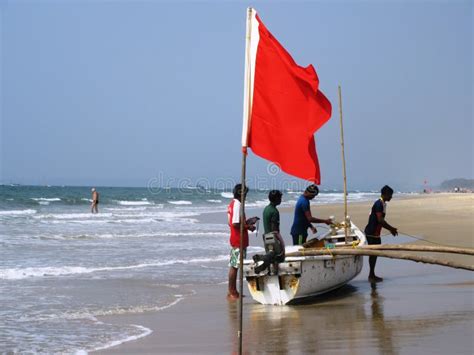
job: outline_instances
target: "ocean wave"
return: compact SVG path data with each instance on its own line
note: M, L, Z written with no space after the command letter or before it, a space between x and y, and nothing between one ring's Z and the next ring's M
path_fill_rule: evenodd
M142 305L127 307L118 307L106 309L101 309L89 311L76 311L59 314L50 314L42 316L28 317L22 318L22 321L45 321L58 318L75 320L76 319L88 319L97 321L97 317L114 315L135 314L160 311L171 307L177 304L185 298L185 296L193 295L197 292L191 289L188 295L177 294L173 295L175 299L170 303L163 305ZM164 285L162 286L173 288L179 287L180 286L174 287Z
M180 295L174 295L176 299L170 303L165 305L145 306L139 306L124 308L119 307L106 310L99 310L92 312L93 316L97 317L98 316L121 315L128 314L135 314L160 311L171 307L175 305L184 299L184 295L178 294Z
M34 238L38 238L44 240L78 240L108 239L131 238L147 238L170 237L196 237L200 236L207 237L224 237L228 235L228 232L202 231L196 232L165 232L147 233L125 234L114 234L110 233L96 234L79 234L75 235L57 234L35 236ZM29 236L25 236L26 239Z
M192 203L191 201L183 200L180 200L176 201L168 201L168 203L176 205L191 205Z
M38 212L35 210L31 209L28 209L24 210L10 210L0 211L0 216L12 216L29 215L35 214Z
M114 222L114 220L98 219L89 219L77 220L71 219L73 220L64 219L60 220L50 219L40 219L39 222L43 224L66 225L74 224L93 225L106 225Z
M214 203L222 203L222 200L210 199L208 199L207 202Z
M156 223L160 222L160 220L156 218L126 218L124 219L112 219L101 221L97 221L98 222L104 224L149 224ZM84 223L84 221L74 221L74 223ZM96 222L96 221L92 221L92 222ZM87 223L90 221L86 222Z
M144 207L125 207L119 208L121 207L115 208L107 207L102 209L108 211L120 212L139 211L144 211L148 209L148 207ZM163 205L156 205L152 207L158 208L163 207Z
M330 193L323 193L319 194L315 201L316 204L323 204L343 202L344 198L344 193L336 192L332 192ZM377 198L379 195L379 193L357 192L349 192L347 196L347 200L352 202L363 201L368 201Z
M132 206L138 206L151 205L153 204L145 199L144 200L138 201L133 201L121 200L117 201L119 205Z
M43 235L36 237L42 240L67 240L88 239L110 239L118 237L117 235L111 234L90 235L86 234L71 235L57 234L55 235Z
M246 207L252 208L259 207L264 207L268 205L269 203L269 201L267 200L260 200L258 201L250 202L246 203Z
M130 325L144 331L140 334L136 335L128 336L122 339L109 342L102 346L97 347L93 349L92 350L92 351L96 351L103 350L117 346L127 342L136 340L147 336L153 332L152 330L143 326L139 325L132 325L134 324ZM84 355L88 353L86 350L81 350L74 353L77 355Z
M62 220L81 219L79 220L89 219L96 220L102 218L108 218L112 217L112 213L102 213L98 214L86 213L66 213L62 214L47 214L37 215L33 217L36 219L57 219Z
M229 192L221 192L221 196L225 198L231 199L235 198L234 197L233 193Z
M196 291L192 289L185 294L173 294L174 300L167 304L153 305L140 305L125 307L116 306L111 308L104 309L80 310L61 312L57 313L55 312L44 314L23 315L18 319L24 322L41 322L50 320L61 319L73 320L82 319L86 319L94 321L98 321L96 317L113 315L136 314L154 311L160 311L171 307L182 301L185 297L195 295ZM180 288L180 285L172 284L158 284L156 285L176 290Z
M256 253L263 252L266 250L262 247L254 246L250 246L247 248L247 252L250 253Z
M99 268L77 266L47 267L10 268L4 269L0 269L0 279L9 280L15 280L36 277L51 277L72 275L79 274L88 274L96 272L104 272L122 270L138 269L151 267L170 266L168 265L184 264L203 263L227 260L229 255L219 255L215 257L187 259L173 259L168 261L147 263L133 265L123 266L97 267Z
M69 222L76 223L123 223L141 223L162 221L170 221L183 220L191 217L200 215L200 213L183 211L162 211L162 210L154 212L149 210L147 212L137 211L139 213L131 213L134 211L127 210L122 211L127 213L119 213L105 212L96 214L88 213L69 213L47 214L39 214L33 217L41 221L54 223L65 220ZM192 219L193 224L196 219Z
M62 200L59 198L46 198L40 197L42 198L31 198L32 200L39 201L45 201L49 202L60 201Z
M184 217L190 217L199 215L199 213L193 212L189 212L181 211L177 212L167 211L157 211L155 212L147 210L146 212L132 213L114 213L112 217L123 219L130 219L130 220L147 218L162 219L180 219Z
M198 216L201 214L197 212L187 211L162 211L155 213L155 216L159 218L169 219L173 219L188 217Z
M192 231L194 232L160 232L154 235L159 236L220 236L227 236L229 232L209 232L205 231L201 232L196 232Z
M119 215L114 217L116 218L100 219L99 217L87 219L68 219L38 218L39 222L45 224L55 224L59 225L64 224L102 225L119 224L124 224L128 225L132 224L144 224L167 223L177 223L175 222L184 223L195 224L199 222L199 220L194 218L187 218L184 216L159 216L159 215L146 218L136 218L136 216L129 218Z

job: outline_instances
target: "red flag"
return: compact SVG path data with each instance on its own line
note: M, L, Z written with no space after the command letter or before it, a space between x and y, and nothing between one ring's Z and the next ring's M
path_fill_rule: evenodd
M244 108L244 120L243 147L250 147L255 154L279 165L282 170L291 175L320 184L320 175L319 164L315 146L314 133L330 118L332 109L329 101L318 88L319 80L315 70L311 64L305 68L298 66L290 55L264 25L254 10L251 25L251 41L249 61L246 65L250 67L250 83L247 82L246 93L251 104ZM248 110L251 110L250 118L247 122Z

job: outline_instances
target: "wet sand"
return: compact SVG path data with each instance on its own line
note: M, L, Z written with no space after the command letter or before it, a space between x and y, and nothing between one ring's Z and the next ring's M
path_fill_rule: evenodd
M259 305L249 297L244 297L244 353L252 353L413 354L472 354L474 349L474 277L472 272L405 261L378 258L377 273L384 277L384 282L372 286L367 281L368 266L366 260L361 274L346 286L329 294L308 300L296 305L280 307ZM193 286L197 293L173 307L155 313L101 317L102 322L137 324L153 329L152 335L98 353L133 354L167 354L174 353L227 354L237 352L237 302L226 302L226 284L207 286ZM418 236L433 242L459 246L474 247L474 194L433 194L392 200L388 206L387 220L402 233ZM363 229L372 203L355 203L348 206L353 221ZM343 214L341 206L317 206L313 205L313 214L322 217L335 215L339 221ZM291 210L282 209L282 230L288 230L292 219ZM388 243L413 242L412 238L405 236L394 237L386 236L383 241ZM472 258L458 255L443 258L473 264ZM251 245L259 244L251 238ZM206 218L224 218L220 215Z

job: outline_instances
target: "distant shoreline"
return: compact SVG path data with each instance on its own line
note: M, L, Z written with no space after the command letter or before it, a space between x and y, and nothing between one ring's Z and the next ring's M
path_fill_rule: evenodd
M187 186L155 186L151 187L147 185L106 185L90 183L92 184L32 184L10 183L5 182L0 183L0 187L23 187L46 188L88 188L95 187L100 189L103 188L108 189L108 188L131 189L151 189L155 188L163 190L174 190L178 189L185 190L194 190L198 189L227 192L231 191L233 188L218 188L202 186L195 186L191 185ZM380 188L379 186L371 188L361 188L355 187L348 190L349 193L365 192L378 192ZM397 185L394 185L394 189L402 193L423 193L423 185L413 189L397 189ZM451 188L442 189L440 185L431 187L430 193L452 193ZM320 193L342 193L343 191L342 186L340 189L332 188L325 188L320 185ZM254 186L249 186L250 189L261 192L265 192L275 188L280 189L282 188L274 187L266 189L260 189L256 190ZM294 192L294 190L288 189L283 189L281 191ZM468 192L473 192L470 189Z

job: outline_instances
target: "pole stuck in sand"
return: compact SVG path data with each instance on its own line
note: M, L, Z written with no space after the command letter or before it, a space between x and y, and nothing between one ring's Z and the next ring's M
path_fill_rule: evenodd
M251 63L251 52L250 54L252 23L253 10L250 6L247 10L246 35L245 62L244 93L243 123L242 140L241 195L240 218L240 239L239 262L239 329L237 334L239 343L239 354L242 354L243 334L243 250L243 239L245 224L246 224L244 212L245 212L246 168L246 162L248 142L248 131L250 126L250 122L252 101Z

